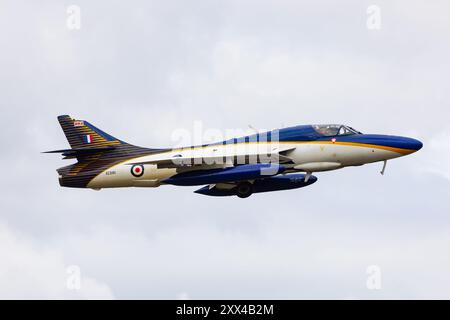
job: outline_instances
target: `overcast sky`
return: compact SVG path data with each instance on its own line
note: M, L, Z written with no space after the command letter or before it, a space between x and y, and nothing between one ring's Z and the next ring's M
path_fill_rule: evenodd
M290 298L450 298L450 124L450 58L450 3L446 1L292 1L17 1L0 0L0 86L2 173L0 212L0 298ZM55 117L63 113L87 120L109 133L132 144L151 147L172 146L174 130L192 130L199 121L205 129L271 128L308 123L346 123L363 132L402 135L420 139L425 145L418 153L388 162L385 176L380 176L381 163L317 174L318 182L308 188L255 195L247 199L206 197L191 192L197 188L165 186L155 189L78 190L59 187L55 169L71 163L55 155L44 155L39 152L69 147ZM381 29L367 28L367 7L376 4L381 11ZM368 266L378 266L381 273L381 290L367 289ZM81 8L81 29L73 30L67 27L69 4ZM81 289L73 290L66 285L72 265L81 270Z

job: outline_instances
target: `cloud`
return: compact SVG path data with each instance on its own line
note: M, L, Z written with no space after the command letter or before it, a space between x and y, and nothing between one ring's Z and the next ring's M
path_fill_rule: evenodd
M33 243L33 241L22 235L4 223L0 223L0 259L2 262L0 266L0 298L5 299L110 299L114 297L110 288L105 284L91 277L85 275L81 272L81 285L78 290L70 290L67 284L70 275L67 271L69 266L65 260L63 254L53 248L40 247Z
M91 273L99 275L109 283L114 283L114 291L119 292L119 297L133 298L202 299L220 298L259 299L282 298L324 298L335 299L348 297L381 299L386 298L448 298L450 279L447 271L450 266L450 258L442 254L450 240L444 228L438 229L421 217L421 224L412 217L410 221L401 220L399 212L379 212L377 217L360 210L365 204L359 203L353 209L370 216L356 218L349 212L325 212L325 204L314 211L306 205L305 210L293 209L279 204L281 210L270 215L263 210L248 214L254 222L252 230L237 218L242 212L231 208L228 213L231 221L227 227L222 223L199 219L194 213L181 221L181 226L166 226L154 231L132 230L117 227L93 226L84 234L71 234L55 239L52 245L69 255ZM366 288L367 275L366 270L369 265L379 265L382 275L382 290L370 290ZM384 216L397 215L390 225L386 225Z
M425 145L426 151L427 149L426 155L423 160L422 160L424 164L421 171L427 173L437 174L446 178L450 180L450 131L443 131L439 132L436 132L434 136L430 137L427 144Z
M450 27L448 2L379 1L383 23L380 32L366 29L366 9L373 2L343 1L338 7L334 1L218 1L172 2L138 1L134 3L80 0L82 30L72 32L66 28L66 3L2 1L0 13L0 72L2 128L0 165L3 169L0 208L0 296L6 298L338 298L449 298L448 228L449 169L449 102L448 85L450 44L447 40ZM385 176L380 176L381 163L317 174L320 180L309 188L255 195L246 200L209 198L191 193L196 188L164 186L157 189L82 190L59 188L55 169L68 164L54 155L41 155L40 151L67 148L67 144L55 117L66 113L88 120L106 132L134 144L153 147L172 145L171 134L182 127L192 132L195 121L201 121L205 129L246 129L248 124L261 128L324 122L346 123L365 133L384 133L416 137L424 142L424 148L413 155L389 162ZM374 293L365 287L367 265L380 265L383 275L383 289ZM81 291L67 290L67 266L80 266L82 281Z

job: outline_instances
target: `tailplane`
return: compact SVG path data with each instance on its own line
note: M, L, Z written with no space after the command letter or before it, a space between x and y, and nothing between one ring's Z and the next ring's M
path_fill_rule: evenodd
M135 158L169 150L165 149L154 149L138 147L120 140L97 128L87 121L74 119L67 115L60 115L58 120L69 143L71 148L62 150L48 151L44 153L61 153L64 159L77 159L76 163L57 169L60 185L67 187L86 188L91 180L109 168L126 160L131 158Z

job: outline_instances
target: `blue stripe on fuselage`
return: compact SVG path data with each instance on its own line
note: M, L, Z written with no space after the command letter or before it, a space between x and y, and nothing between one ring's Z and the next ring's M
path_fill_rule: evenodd
M209 145L213 145L255 142L291 142L324 141L329 141L335 137L336 142L346 142L391 147L412 150L418 150L422 148L422 143L418 140L406 137L386 135L368 134L357 134L330 136L325 136L317 132L312 125L301 125L297 126L291 127L281 129L228 140L211 144Z

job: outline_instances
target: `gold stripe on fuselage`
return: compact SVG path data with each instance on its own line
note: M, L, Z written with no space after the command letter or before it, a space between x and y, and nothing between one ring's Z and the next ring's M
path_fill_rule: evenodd
M369 144L354 142L343 142L335 141L337 142L327 141L309 141L304 143L318 144L331 144L340 145L353 146L370 148L379 149L395 152L405 155L410 154L416 151L417 150L392 147L373 144ZM303 143L303 142L298 142L295 143Z

